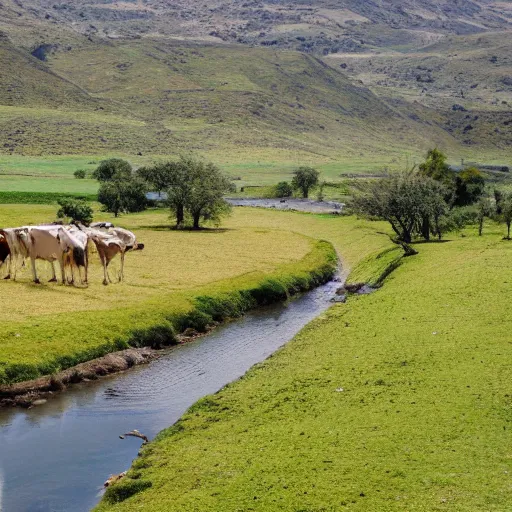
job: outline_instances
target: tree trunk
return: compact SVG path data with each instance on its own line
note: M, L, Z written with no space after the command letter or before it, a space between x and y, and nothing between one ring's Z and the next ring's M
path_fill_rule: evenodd
M507 238L510 239L510 238L511 222L507 222L507 232L508 230Z
M428 241L430 240L430 221L428 216L424 216L422 220L422 225L421 230L423 238Z
M183 224L184 220L184 206L181 204L177 206L176 211L176 225L179 226Z
M306 188L304 188L303 191L303 198L307 199L308 198L308 194L309 190Z
M479 236L482 236L484 220L483 216L480 220L479 218Z
M193 217L193 229L199 229L200 227L200 223L199 225L200 219L200 214L194 214Z
M412 242L412 238L411 233L407 230L404 229L402 235L402 241L408 244Z

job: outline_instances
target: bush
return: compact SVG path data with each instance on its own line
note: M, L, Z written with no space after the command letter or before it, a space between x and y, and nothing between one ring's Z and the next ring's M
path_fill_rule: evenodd
M93 219L93 210L85 201L76 199L59 199L58 202L60 208L57 213L57 218L69 218L73 221L80 222L87 225L91 223Z
M86 177L86 170L84 169L77 169L74 173L74 177L77 179L85 179Z
M282 181L277 184L274 189L274 196L278 198L282 198L291 197L293 194L293 189L290 183L286 182L287 181Z

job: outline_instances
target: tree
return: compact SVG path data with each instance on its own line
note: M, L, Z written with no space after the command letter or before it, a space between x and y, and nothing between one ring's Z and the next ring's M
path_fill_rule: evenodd
M113 158L100 162L99 166L93 171L93 178L101 182L105 182L113 180L114 178L125 179L130 179L132 176L132 167L129 162L118 158Z
M485 179L481 172L476 167L471 167L463 170L454 176L454 193L453 202L454 206L465 206L475 203L483 194L485 186Z
M319 172L314 169L310 167L300 167L293 172L294 176L292 180L292 187L297 190L300 190L304 198L308 198L310 189L314 188L318 184L319 178Z
M74 177L77 179L85 179L86 177L86 170L84 169L77 169L74 173Z
M476 212L478 224L478 230L479 236L482 236L483 229L484 223L485 218L491 215L492 211L492 206L489 197L483 195L479 200L476 205Z
M512 193L500 193L499 210L499 218L506 224L507 228L507 235L506 239L510 241L510 235L512 220Z
M218 167L211 163L204 163L198 160L190 159L182 161L185 166L189 187L185 199L185 207L192 217L194 229L199 229L201 220L208 220L219 221L222 216L230 212L230 206L223 198L224 194L232 190L233 185L229 179L221 173Z
M439 236L442 228L441 219L445 212L447 207L443 197L444 189L441 185L428 177L412 171L406 171L378 181L369 182L363 189L363 193L356 196L353 201L352 206L356 212L366 217L387 220L396 234L398 241L410 243L417 232L428 239L430 231L430 225L433 224L435 233ZM427 234L424 230L424 224L426 220L429 227Z
M191 158L181 157L178 162L167 164L166 168L170 178L170 184L167 190L168 197L167 202L171 210L176 215L176 227L183 226L185 219L185 206L190 196L192 187L191 178L196 171L196 167L201 163Z
M174 180L175 169L176 165L174 162L168 162L154 165L149 167L142 167L137 170L136 173L141 179L148 183L152 189L160 194L171 186Z
M293 194L293 189L289 182L283 181L277 184L274 189L274 193L275 197L280 198L291 197Z
M70 218L72 222L74 221L84 223L82 224L89 225L93 219L93 210L84 200L73 199L69 199L59 199L58 202L60 208L57 213L57 218Z
M129 213L142 211L147 207L146 188L145 184L141 180L136 178L126 179L117 178L109 181L102 182L98 193L98 200L103 206L103 210L112 213L117 217L121 213Z
M419 165L419 173L440 182L445 182L451 179L451 171L450 167L446 162L447 158L446 155L436 148L435 148L428 151L425 162Z

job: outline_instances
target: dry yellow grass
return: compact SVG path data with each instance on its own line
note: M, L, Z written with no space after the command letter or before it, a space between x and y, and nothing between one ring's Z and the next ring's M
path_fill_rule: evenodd
M18 273L17 282L0 282L4 304L0 311L0 321L21 321L28 318L60 312L112 309L135 303L166 292L193 288L221 280L257 271L270 272L280 264L300 259L311 250L311 241L305 236L276 228L257 229L250 227L248 212L237 212L232 226L225 229L199 232L183 231L172 231L162 225L167 222L166 213L158 211L123 217L115 223L135 231L139 240L145 244L145 250L127 254L125 266L125 282L108 286L102 286L103 273L97 254L91 254L89 288L78 288L52 283L44 283L50 278L50 265L44 261L36 262L44 285L31 284L31 273L29 264ZM54 219L55 207L43 205L0 205L0 225L9 226L47 222ZM110 273L112 280L116 282L119 262L116 258L111 265Z

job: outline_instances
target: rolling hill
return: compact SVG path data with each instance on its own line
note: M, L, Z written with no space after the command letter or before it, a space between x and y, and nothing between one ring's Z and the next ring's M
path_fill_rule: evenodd
M221 162L236 164L270 162L275 166L306 163L336 166L358 160L361 167L373 168L398 162L404 154L415 156L436 145L451 153L453 159L477 157L502 162L511 156L510 89L510 3L489 1L401 0L285 2L218 0L208 4L194 0L142 0L122 2L2 0L0 23L0 141L0 155L143 155L147 158L193 151Z

